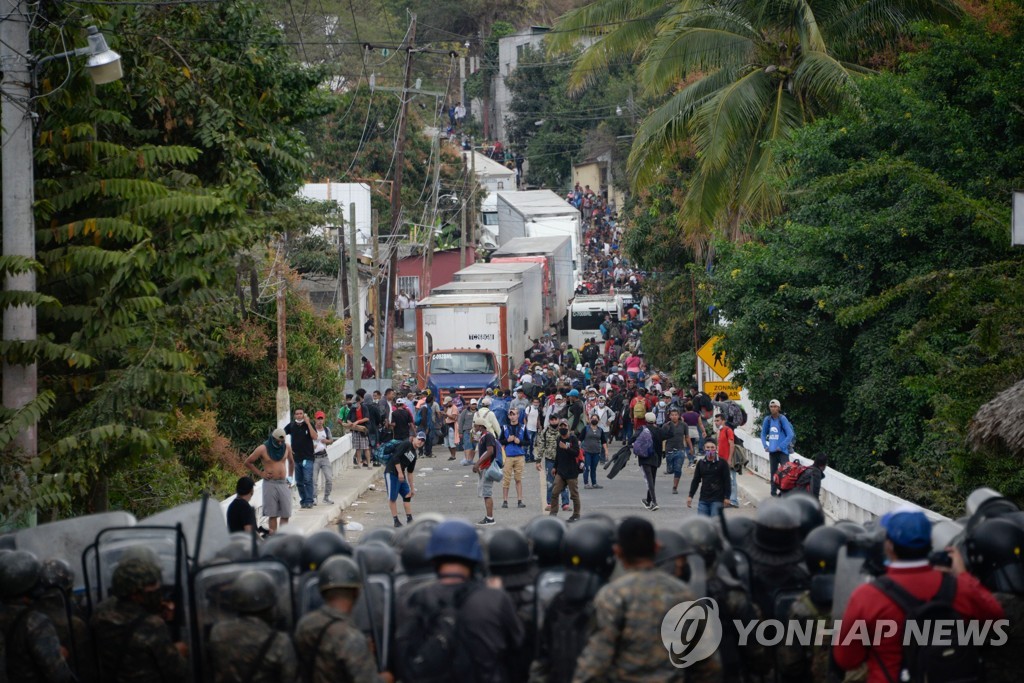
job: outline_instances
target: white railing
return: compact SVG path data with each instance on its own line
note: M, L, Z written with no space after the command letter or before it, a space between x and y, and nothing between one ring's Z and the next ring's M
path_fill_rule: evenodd
M877 518L892 510L913 504L905 500L846 475L830 467L825 473L821 488L820 501L827 515L836 520L847 519L860 523ZM743 442L749 458L748 469L759 477L768 480L770 470L769 459L757 433L753 433L745 428L736 428L735 433ZM933 522L949 519L941 515L929 510L923 510ZM789 457L806 465L812 465L811 460L798 454L793 454Z
M328 457L331 463L334 478L338 478L348 469L352 468L352 459L353 451L350 434L346 434L327 447ZM250 504L254 508L260 524L265 526L265 518L262 512L262 479L255 481L255 489ZM235 494L220 502L222 512L226 515L227 508L234 499Z

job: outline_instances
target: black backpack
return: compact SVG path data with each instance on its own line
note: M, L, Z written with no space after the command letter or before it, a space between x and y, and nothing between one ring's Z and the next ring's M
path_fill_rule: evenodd
M547 680L551 683L571 683L575 672L577 659L587 643L595 611L592 600L581 601L564 599L564 595L559 594L549 607L545 627L545 634L549 639L546 644L549 661L549 675Z
M462 607L471 595L483 586L478 582L470 581L458 587L448 599L440 603L431 614L421 614L419 618L411 620L408 630L404 629L397 637L399 650L402 654L401 679L418 683L451 683L457 680L459 654L466 650L460 646L459 627L459 617Z
M915 638L904 637L903 654L899 679L903 683L974 683L984 680L984 669L976 647L972 644L961 644L957 642L958 629L953 628L950 644L917 643ZM887 576L879 577L874 584L880 591L896 604L904 614L907 622L923 623L945 621L960 622L964 619L953 607L957 586L956 578L944 572L939 589L931 600L920 600ZM888 671L878 662L890 683L897 683L889 678ZM918 631L931 636L930 631L923 628Z

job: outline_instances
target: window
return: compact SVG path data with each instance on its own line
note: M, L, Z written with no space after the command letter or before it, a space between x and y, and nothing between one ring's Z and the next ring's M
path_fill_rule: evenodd
M497 190L503 190L504 188L504 182L502 181L497 181Z
M399 276L397 279L397 284L399 291L403 291L411 297L418 300L420 297L420 284L419 286L420 278L417 276Z
M607 312L605 311L596 311L578 310L572 312L570 323L570 328L574 330L585 331L594 331L598 330Z
M430 362L430 373L435 375L440 374L486 374L490 375L495 373L493 357L490 353L474 352L461 352L459 353L441 353L433 355Z

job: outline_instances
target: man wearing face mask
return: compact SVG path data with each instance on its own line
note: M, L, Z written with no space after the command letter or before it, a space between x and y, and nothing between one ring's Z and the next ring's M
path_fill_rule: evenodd
M552 492L554 488L555 468L557 453L557 447L560 436L558 426L559 418L553 414L549 417L547 427L540 432L537 439L537 458L536 467L538 471L544 466L546 472L547 498L550 502ZM567 489L562 491L561 496L563 510L568 510L569 495ZM551 506L546 505L545 510L550 512Z
M554 485L549 500L549 515L556 516L558 511L557 503L559 495L567 488L573 504L573 513L567 521L571 523L580 520L581 505L578 489L578 478L580 467L578 456L580 449L579 441L575 435L570 432L568 420L563 419L558 422L558 439L556 448Z
M278 527L278 519L283 526L288 523L292 510L292 496L286 477L294 475L295 465L291 449L285 442L286 431L278 427L267 440L253 451L244 464L256 477L265 480L262 488L263 502L263 513L268 516L270 533L275 533ZM256 467L257 462L261 464L262 470Z
M552 403L548 405L545 412L548 419L550 420L551 418L560 419L567 417L567 406L564 398L562 394L556 394Z
M98 661L104 680L137 682L146 681L185 681L188 676L187 647L183 642L172 642L170 630L160 613L165 609L162 599L161 570L153 561L140 558L132 558L119 563L112 576L111 592L113 597L97 606L92 619Z
M730 506L731 481L729 465L718 457L717 446L711 441L707 441L704 448L705 458L696 465L687 500L687 508L692 507L692 500L699 486L701 490L698 506L698 516L717 517L722 508Z
M581 434L582 447L584 454L584 489L603 489L596 481L598 463L608 458L608 434L600 428L598 416L595 414L590 416L589 423L583 430Z
M611 434L611 427L612 423L615 418L615 413L612 409L608 407L606 398L600 395L597 400L597 406L592 410L592 415L597 417L599 426L610 438Z

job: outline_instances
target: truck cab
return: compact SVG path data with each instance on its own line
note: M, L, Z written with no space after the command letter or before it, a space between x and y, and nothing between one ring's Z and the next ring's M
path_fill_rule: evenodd
M500 366L495 355L492 351L481 349L443 349L426 353L422 358L412 358L418 386L431 391L435 397L444 395L453 386L465 400L482 397L487 390L497 388L500 384Z

